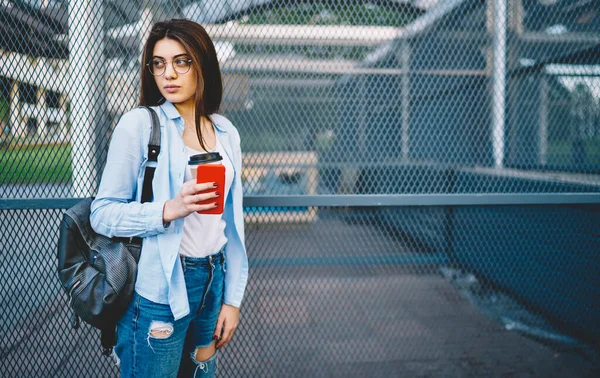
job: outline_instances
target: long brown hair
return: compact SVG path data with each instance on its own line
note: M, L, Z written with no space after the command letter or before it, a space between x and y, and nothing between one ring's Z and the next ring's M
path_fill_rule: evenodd
M154 106L162 104L165 100L158 89L154 77L145 65L152 59L155 45L158 41L164 38L172 39L181 43L192 60L192 64L197 73L197 89L195 97L195 122L196 132L201 146L207 151L201 129L201 117L208 117L212 114L217 113L221 105L223 89L221 74L214 45L205 29L197 23L186 19L173 19L166 21L158 22L153 25L144 47L142 59L140 99L139 106Z

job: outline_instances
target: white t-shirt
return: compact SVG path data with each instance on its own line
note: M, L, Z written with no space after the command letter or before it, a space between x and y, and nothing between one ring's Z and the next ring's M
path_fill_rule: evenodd
M225 222L222 218L222 214L199 214L195 212L185 217L184 222L183 234L179 252L182 256L197 257L205 257L217 253L228 242L224 232L225 228ZM219 152L223 159L221 162L225 167L225 188L217 188L217 190L223 198L226 203L233 179L233 166L217 137L217 142L215 148L209 152ZM186 146L188 157L196 154L203 153ZM185 175L185 181L192 180L192 174L188 165Z

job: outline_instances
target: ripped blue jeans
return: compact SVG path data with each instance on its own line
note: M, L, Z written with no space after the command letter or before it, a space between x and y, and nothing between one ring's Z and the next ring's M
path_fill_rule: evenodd
M195 357L196 348L209 346L214 342L213 337L223 300L225 264L223 252L203 258L181 257L191 314L175 322L169 305L152 302L136 293L126 312L117 324L117 344L114 350L116 359L120 366L121 377L158 377L162 378L171 377L214 377L217 367L217 353L205 361L197 361Z

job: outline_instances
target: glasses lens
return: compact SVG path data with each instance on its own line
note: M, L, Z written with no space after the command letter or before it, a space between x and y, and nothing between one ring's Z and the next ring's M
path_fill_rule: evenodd
M148 67L150 71L153 75L159 76L163 74L165 70L166 64L167 63L163 60L159 59L153 59L148 63Z
M153 76L160 76L164 74L166 70L166 66L168 62L162 59L152 59L147 65L147 66ZM185 74L190 70L191 64L191 60L188 58L179 58L172 61L173 68L177 73L181 74Z
M178 73L183 74L188 72L191 66L191 60L186 58L184 58L174 59L173 64L174 68Z

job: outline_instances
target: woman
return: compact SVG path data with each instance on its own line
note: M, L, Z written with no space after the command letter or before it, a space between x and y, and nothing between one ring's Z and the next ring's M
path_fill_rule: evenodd
M153 202L140 203L142 185L151 125L147 111L138 108L123 115L114 131L98 193L92 205L91 223L96 232L112 237L142 237L143 243L134 297L127 311L118 323L115 355L121 370L121 377L185 377L214 376L217 364L217 351L231 340L239 321L239 311L247 280L248 265L244 242L242 199L240 138L236 128L225 118L217 114L222 96L221 76L214 46L205 30L199 24L186 20L175 19L154 24L144 48L142 69L140 105L153 106L159 117L161 125L161 148L153 181ZM226 171L225 187L216 187L215 183L196 184L187 165L189 156L209 151L221 153ZM224 195L225 206L222 216L196 213L214 207L217 203L197 204L201 201L214 200Z

